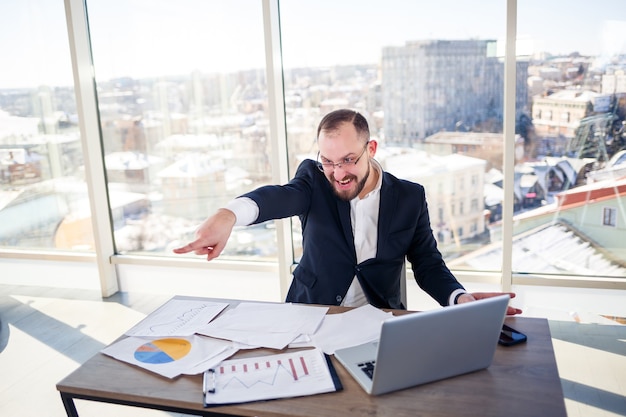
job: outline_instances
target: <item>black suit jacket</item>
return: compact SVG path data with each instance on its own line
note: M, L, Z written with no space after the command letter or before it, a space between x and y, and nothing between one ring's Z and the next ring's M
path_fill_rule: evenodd
M403 308L400 291L400 277L405 257L411 263L417 284L443 306L447 305L450 294L456 289L463 288L444 263L431 230L424 189L421 185L397 178L387 172L383 173L380 201L377 253L375 258L357 263L351 224L350 203L336 197L328 180L312 160L304 160L299 167L294 178L286 185L264 186L244 195L255 201L259 208L259 215L255 223L297 215L301 219L303 243L303 256L294 272L293 280L287 296L286 302L339 305L345 296L354 276L358 278L368 300L372 305L382 308Z

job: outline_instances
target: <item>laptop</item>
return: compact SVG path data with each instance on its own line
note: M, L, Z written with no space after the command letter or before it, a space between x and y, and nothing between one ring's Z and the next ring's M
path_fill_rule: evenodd
M370 395L378 395L487 368L492 362L510 298L508 294L475 301L422 312L411 313L386 319L382 324L379 341L336 350L335 357Z

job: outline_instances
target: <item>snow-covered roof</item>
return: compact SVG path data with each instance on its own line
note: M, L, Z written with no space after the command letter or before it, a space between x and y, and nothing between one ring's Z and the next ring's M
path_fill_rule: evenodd
M558 223L554 223L531 230L513 238L513 266L513 271L524 271L549 274L567 274L587 276L609 276L626 277L626 267L613 261L597 248L583 238L569 225ZM463 264L479 270L497 270L501 269L502 253L501 243L495 243L480 250L450 262L450 266Z

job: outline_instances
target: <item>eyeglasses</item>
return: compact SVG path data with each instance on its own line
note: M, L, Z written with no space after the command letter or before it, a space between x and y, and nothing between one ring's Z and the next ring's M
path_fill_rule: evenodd
M322 161L320 163L320 153L318 150L317 159L317 165L319 170L323 172L326 170L330 171L336 168L349 167L353 166L357 164L364 154L367 148L369 141L365 145L362 151L358 157L348 157L344 158L340 163L336 163L329 161L322 157Z

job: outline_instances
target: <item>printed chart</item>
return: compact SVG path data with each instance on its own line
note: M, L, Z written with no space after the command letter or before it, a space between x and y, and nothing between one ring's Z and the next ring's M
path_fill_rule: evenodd
M173 378L181 374L187 374L192 375L199 374L210 367L215 367L224 360L232 356L238 349L229 341L213 339L197 335L189 337L159 337L155 338L129 337L124 338L104 348L101 352L117 359L162 375L169 378Z
M214 379L210 381L206 398L207 404L214 404L252 401L256 400L308 395L336 390L326 359L321 351L317 349L311 349L282 354L251 358L228 360L223 362L213 370Z
M143 363L154 364L163 364L172 362L180 359L186 356L190 351L192 346L190 342L184 339L176 338L166 338L152 341L144 344L138 347L134 354L135 359Z
M226 366L222 365L215 369L218 378L228 378L223 381L221 388L225 389L231 386L237 385L247 389L253 388L257 384L262 384L274 386L286 383L295 382L310 375L306 359L302 354L285 359L274 359L268 358L262 361L256 360Z
M181 299L177 299L173 298L160 307L139 323L128 330L125 334L129 336L142 337L172 337L191 336L200 328L208 323L228 305L227 303L219 303Z

